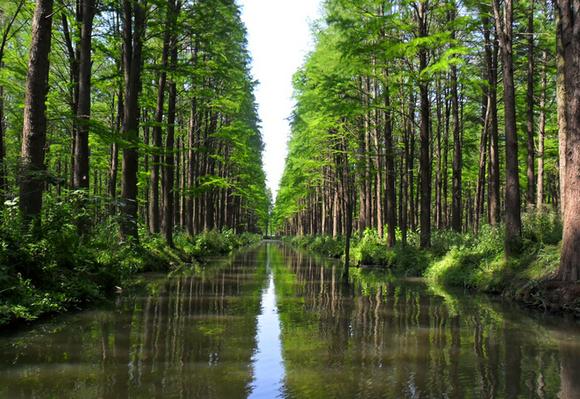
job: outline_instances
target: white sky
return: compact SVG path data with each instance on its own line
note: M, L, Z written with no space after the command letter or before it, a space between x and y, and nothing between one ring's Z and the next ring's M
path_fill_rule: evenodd
M265 144L265 150L263 160L269 186L275 196L283 172L287 149L287 142L290 129L288 119L293 108L292 93L292 76L303 63L305 55L312 49L313 42L309 25L320 16L321 0L237 0L242 7L242 18L248 31L249 50L253 59L252 72L254 78L260 82L255 92L259 108L259 115L262 121L262 132Z

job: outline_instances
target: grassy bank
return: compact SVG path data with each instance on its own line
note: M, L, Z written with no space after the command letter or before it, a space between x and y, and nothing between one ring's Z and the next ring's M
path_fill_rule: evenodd
M41 231L34 236L24 233L19 229L12 228L10 223L4 222L0 227L0 326L23 321L31 321L50 314L78 309L105 298L116 289L127 284L135 274L150 271L166 271L203 261L208 256L225 255L236 249L259 241L261 237L250 234L235 235L232 231L217 232L213 231L193 237L178 233L175 238L175 248L170 248L161 237L141 233L141 242L119 242L116 223L112 221L102 223L90 233L79 236L75 221L55 210L53 215L47 215Z
M477 234L471 233L460 234L448 231L433 232L431 249L427 250L419 250L418 237L414 234L410 234L407 245L398 245L391 249L387 248L386 242L374 230L367 230L361 235L355 235L352 242L351 263L356 266L369 265L387 268L397 275L426 277L430 282L443 286L461 287L488 293L501 294L511 297L530 305L558 310L562 309L577 312L580 308L580 294L576 284L565 286L553 283L559 264L560 242L562 229L558 216L553 213L527 213L523 221L523 245L520 256L505 260L503 227L484 226ZM341 238L335 239L331 237L318 236L316 237L297 237L287 239L294 245L329 257L340 258L344 256L344 243Z

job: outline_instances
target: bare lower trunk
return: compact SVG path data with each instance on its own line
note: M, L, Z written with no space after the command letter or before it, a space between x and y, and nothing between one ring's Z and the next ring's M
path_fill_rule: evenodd
M506 148L506 188L505 192L506 226L505 249L507 257L519 252L521 248L521 212L519 178L518 149L516 119L515 94L512 54L512 27L513 7L512 0L504 0L503 15L502 17L498 0L494 0L494 13L496 21L496 28L499 37L502 66L504 93Z
M421 248L426 248L430 247L431 241L431 183L432 174L430 154L430 132L431 128L430 115L430 105L428 83L424 78L419 84L420 94L420 112L421 116L420 133L420 235L420 244ZM427 3L419 2L417 9L417 21L419 37L428 37L428 16ZM428 56L427 49L424 48L419 51L419 58L420 70L423 71L428 67Z
M545 138L546 116L546 101L547 79L547 51L543 51L542 60L543 60L542 73L541 91L539 108L540 108L539 122L538 145L537 170L536 207L541 211L543 207L544 197L544 154Z
M580 279L580 114L580 8L577 0L558 0L556 4L558 53L558 117L559 121L561 158L560 169L562 192L563 235L560 268L559 272L562 280L567 281L576 281Z
M124 66L125 88L124 117L122 131L124 137L128 144L123 150L122 177L121 191L123 202L121 210L121 235L123 239L131 238L138 239L138 210L137 197L138 189L137 185L139 130L139 107L138 100L141 82L142 58L142 49L145 26L145 11L141 2L133 2L129 0L124 0L124 28L123 37L124 41L123 62Z
M497 47L492 39L490 22L487 17L482 17L482 22L484 34L486 67L486 77L489 82L489 86L488 93L490 108L489 145L489 173L488 208L489 222L493 227L500 222L500 174L498 124L497 99ZM484 10L484 16L487 11Z
M74 143L74 153L73 188L89 189L89 127L91 108L91 81L92 59L91 61L93 20L95 13L95 7L94 0L82 0L80 4L80 9L82 25L81 30L78 70L78 87L77 124L76 137Z
M534 62L534 0L531 0L528 21L528 50L527 91L527 123L526 127L527 135L527 185L526 198L528 206L533 206L535 202L535 173L534 169L535 157L534 130L534 72L535 74Z
M32 23L32 36L26 84L21 157L20 192L20 210L24 219L28 221L39 219L42 206L42 195L45 178L45 149L47 122L46 117L46 100L48 88L49 66L49 56L51 40L53 0L37 0Z
M389 88L385 86L384 100L385 104L384 123L385 128L384 132L385 150L386 174L385 178L386 182L385 194L386 204L387 242L388 247L394 247L396 243L396 234L397 220L396 213L395 168L391 111L390 109L391 105L390 101Z

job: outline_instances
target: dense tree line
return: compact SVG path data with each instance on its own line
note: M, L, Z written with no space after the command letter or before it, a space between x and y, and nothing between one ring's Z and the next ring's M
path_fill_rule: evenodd
M295 77L296 106L294 111L289 153L274 213L274 223L281 232L290 235L320 234L346 237L346 260L350 235L372 227L391 246L407 244L410 231L419 232L421 248L430 247L432 231L450 229L460 232L478 231L483 223L504 227L506 256L517 254L522 250L522 212L559 211L563 217L564 230L560 275L565 281L577 281L580 269L579 168L578 121L580 117L578 68L580 35L578 1L509 0L482 2L447 0L411 0L388 2L373 0L329 0L325 2L325 17L318 27L316 47Z
M176 229L192 234L215 229L258 232L266 226L270 199L266 190L261 158L263 148L253 90L255 84L250 75L245 31L237 2L230 0L2 0L0 6L0 188L4 207L18 207L25 227L37 231L42 222L43 198L79 202L78 212L87 215L77 224L81 234L106 218L118 218L122 239L137 239L141 225L151 234L163 234L170 246Z

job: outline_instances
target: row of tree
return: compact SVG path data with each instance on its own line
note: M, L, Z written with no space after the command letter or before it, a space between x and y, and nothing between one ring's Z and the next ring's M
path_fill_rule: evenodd
M353 229L376 228L392 247L399 241L406 244L409 231L419 231L421 248L430 247L432 229L452 229L459 232L477 231L482 224L505 225L505 250L508 257L521 251L522 209L542 211L549 206L561 210L565 227L560 274L564 280L576 281L580 276L580 157L579 106L580 8L576 0L551 2L542 0L476 2L451 0L408 0L387 2L378 0L330 0L325 3L326 17L317 31L317 46L295 77L296 101L289 152L274 215L275 226L286 234L327 234L346 236L347 246Z
M162 233L171 245L176 226L192 234L211 229L231 228L240 231L261 231L267 223L270 199L266 189L261 157L263 148L253 91L255 83L249 73L250 58L246 46L246 31L240 19L239 6L231 0L2 0L0 9L0 193L3 199L18 198L20 212L27 226L40 226L44 195L66 198L72 193L84 193L82 207L93 216L79 227L84 230L108 216L118 217L122 238L138 238L138 226L144 223L151 234Z

